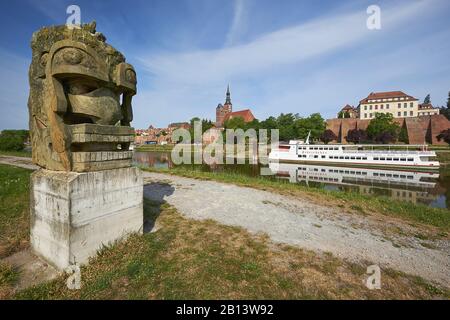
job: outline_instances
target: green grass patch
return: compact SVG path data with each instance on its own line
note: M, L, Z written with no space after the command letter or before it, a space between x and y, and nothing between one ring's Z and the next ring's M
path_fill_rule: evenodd
M286 181L267 178L265 177L252 177L242 174L236 173L208 172L182 167L177 167L170 169L140 168L143 170L154 172L159 172L199 179L212 180L265 190L269 190L277 193L302 196L312 200L349 209L364 214L377 213L387 216L404 219L410 222L433 226L439 228L441 232L446 232L450 231L450 217L449 210L445 209L429 207L425 205L395 200L384 196L372 196L364 195L354 192L342 192L330 190L311 188L297 184L293 184Z
M29 187L31 170L0 164L0 258L7 256L24 248L28 245L29 229Z
M266 236L254 236L240 228L221 225L211 220L199 221L184 218L170 205L146 201L144 215L158 225L157 231L142 235L133 235L128 240L103 249L89 264L81 269L82 290L70 290L66 288L64 276L43 284L18 292L14 297L18 299L357 299L395 299L427 299L448 297L448 292L419 278L409 276L395 272L395 278L383 273L383 290L369 290L364 286L365 266L357 266L336 258L329 254L319 254L285 245L276 245L268 241Z

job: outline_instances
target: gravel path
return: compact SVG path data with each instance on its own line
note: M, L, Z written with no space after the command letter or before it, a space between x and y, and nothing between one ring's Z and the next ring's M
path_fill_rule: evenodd
M420 240L413 237L397 236L388 240L377 225L369 219L353 214L346 213L341 209L318 205L307 201L259 190L210 181L203 181L163 174L144 172L144 178L147 184L144 188L144 196L155 201L166 201L175 207L186 217L197 219L212 219L222 224L242 227L253 233L266 233L274 242L288 244L320 252L330 252L335 256L353 261L368 262L422 277L450 288L450 241L439 241L437 249L425 248L420 244ZM397 246L392 242L407 243L407 246Z
M23 168L28 169L35 170L39 168L37 165L33 164L31 158L20 157L12 156L4 156L0 155L0 164L12 165L14 166Z

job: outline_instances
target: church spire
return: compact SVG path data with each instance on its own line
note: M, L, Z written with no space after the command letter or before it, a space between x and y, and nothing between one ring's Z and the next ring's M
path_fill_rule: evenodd
M225 104L229 104L229 105L233 104L231 102L231 97L229 84L227 88L226 99Z

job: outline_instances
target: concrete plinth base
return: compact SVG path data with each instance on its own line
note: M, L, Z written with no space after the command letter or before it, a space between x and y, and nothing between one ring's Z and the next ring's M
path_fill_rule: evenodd
M63 269L72 264L83 264L88 262L89 257L94 256L99 249L134 232L142 233L143 223L143 181L139 168L125 168L84 173L51 171L42 169L34 172L31 179L31 246L36 253L58 268Z

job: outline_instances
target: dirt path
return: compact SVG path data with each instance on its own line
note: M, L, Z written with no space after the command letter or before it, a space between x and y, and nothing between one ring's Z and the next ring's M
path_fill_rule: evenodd
M39 168L37 165L33 164L31 158L20 157L12 156L6 156L0 155L0 164L4 164L11 165L27 169L35 170Z
M418 238L405 236L386 237L378 224L365 217L347 213L341 209L318 205L299 199L258 190L210 181L203 181L163 174L144 172L144 178L147 184L144 188L144 197L156 201L166 201L187 217L197 219L212 219L222 224L242 227L253 233L266 233L275 242L288 244L320 252L330 252L335 256L353 261L376 264L382 268L387 267L434 281L450 288L450 241L442 240L434 242L435 249L423 247Z

